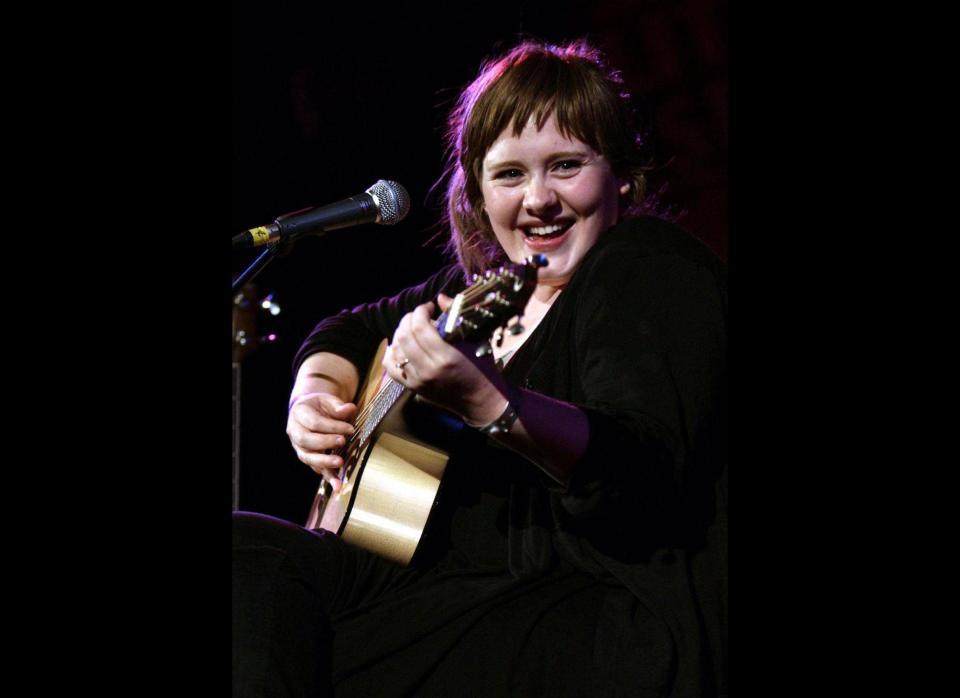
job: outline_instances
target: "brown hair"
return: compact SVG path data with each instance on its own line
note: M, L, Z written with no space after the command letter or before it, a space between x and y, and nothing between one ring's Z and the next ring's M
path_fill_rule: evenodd
M554 113L559 130L566 137L573 136L607 158L615 175L630 184L630 190L621 202L621 214L638 213L646 206L646 183L640 149L641 141L634 127L633 111L618 72L608 68L602 54L583 40L560 46L527 39L501 57L485 61L474 81L464 89L449 116L446 133L447 165L442 181L447 180L444 217L450 228L449 250L454 253L467 274L477 273L503 259L503 254L484 212L480 182L483 159L489 147L511 123L514 135L519 136L532 115L539 130Z

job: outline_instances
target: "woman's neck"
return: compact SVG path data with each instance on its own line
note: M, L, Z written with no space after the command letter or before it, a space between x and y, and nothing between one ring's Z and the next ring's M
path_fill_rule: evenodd
M558 286L538 284L535 288L528 304L528 313L531 304L535 302L549 307L562 290L563 286Z

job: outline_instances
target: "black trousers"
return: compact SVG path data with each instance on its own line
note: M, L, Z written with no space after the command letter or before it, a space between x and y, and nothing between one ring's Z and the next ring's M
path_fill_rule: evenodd
M415 570L403 568L345 544L338 537L323 531L309 531L285 521L260 514L238 512L233 515L233 645L233 698L311 697L332 695L330 684L332 641L331 619L341 610L358 606L382 594L415 581L421 574Z
M347 544L332 534L307 530L288 522L258 514L233 514L233 698L316 697L336 695L502 696L664 696L671 672L672 645L667 629L624 588L565 567L533 576L515 577L504 571L449 565L423 570L402 567Z

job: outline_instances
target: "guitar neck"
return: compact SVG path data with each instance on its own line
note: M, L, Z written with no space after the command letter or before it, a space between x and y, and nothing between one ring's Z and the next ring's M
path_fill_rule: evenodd
M365 444L370 436L380 425L390 412L393 407L410 393L410 389L395 381L388 375L384 374L383 379L376 393L370 400L367 406L362 409L354 423L359 426L358 440L361 444ZM447 314L443 313L435 324L439 330L443 327ZM442 335L445 341L452 342L452 337L447 335Z
M536 255L519 264L510 264L482 276L476 275L470 286L454 298L450 306L435 322L439 335L449 344L465 339L487 339L497 327L503 325L511 318L522 314L536 282L538 268L548 264L544 255ZM362 409L355 422L359 429L351 440L364 445L397 403L407 395L409 389L385 375L378 391ZM511 330L523 331L518 322Z
M410 390L385 374L382 384L376 394L365 408L356 421L360 425L359 434L360 443L366 443L370 435L379 427L390 411Z

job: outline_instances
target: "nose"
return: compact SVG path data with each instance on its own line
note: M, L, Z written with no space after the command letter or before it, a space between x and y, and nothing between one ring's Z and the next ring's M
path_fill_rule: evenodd
M527 212L533 215L540 214L552 208L557 204L558 200L556 192L547 180L539 176L534 176L529 181L524 192L523 205Z

